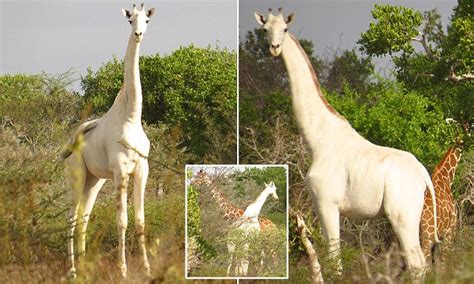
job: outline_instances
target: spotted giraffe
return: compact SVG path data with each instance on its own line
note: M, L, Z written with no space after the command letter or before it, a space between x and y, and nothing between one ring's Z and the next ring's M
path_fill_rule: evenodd
M453 182L457 165L461 157L461 149L457 144L449 149L439 164L435 168L432 175L432 181L434 186L435 192L437 212L437 221L438 235L443 242L447 244L451 243L453 239L456 227L457 213L451 190L451 186ZM422 250L428 264L434 262L434 256L431 251L436 247L433 211L431 195L425 191L425 196L423 209L421 217L420 228L420 237Z
M195 186L199 186L204 185L207 187L207 190L218 205L223 214L224 219L231 223L232 223L240 219L244 214L244 210L238 207L227 200L223 194L219 189L216 183L213 182L205 172L201 170L194 179L191 184ZM262 231L275 228L275 224L269 219L264 217L259 217L258 221L259 221L260 228Z

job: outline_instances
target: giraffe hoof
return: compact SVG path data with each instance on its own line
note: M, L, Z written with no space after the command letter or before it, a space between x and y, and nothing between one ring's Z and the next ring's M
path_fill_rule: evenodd
M152 272L149 266L147 267L145 267L145 274L148 279L151 279L152 277Z
M74 268L70 268L67 274L67 278L70 280L73 280L77 278L76 269Z

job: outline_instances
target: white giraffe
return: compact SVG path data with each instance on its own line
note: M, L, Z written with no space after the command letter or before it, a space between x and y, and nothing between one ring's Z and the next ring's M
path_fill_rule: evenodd
M145 11L143 3L138 10L134 4L132 11L122 9L123 14L128 20L132 28L128 43L125 57L124 80L123 85L112 106L103 117L81 124L74 133L70 141L69 151L63 155L66 157L66 173L70 189L71 206L68 217L69 226L68 233L68 253L70 262L69 277L76 278L76 271L74 260L74 231L77 223L78 227L78 255L82 256L85 251L85 234L90 215L98 193L102 187L106 179L112 179L117 192L117 228L119 237L118 260L119 267L122 277L127 277L127 269L125 253L125 234L128 222L127 211L127 189L130 175L134 177L134 193L135 225L138 237L139 245L146 274L150 275L150 266L147 259L144 232L144 197L145 187L149 171L147 157L150 147L150 143L141 125L142 101L142 93L139 70L139 49L150 18L155 12L154 8ZM81 140L84 141L82 149L71 147Z
M278 200L278 196L276 192L276 185L272 182L268 184L265 183L265 189L260 194L254 202L247 206L242 216L237 221L232 224L233 227L243 231L245 235L249 235L253 233L259 233L261 229L258 217L261 210L268 196L271 195L276 200ZM249 261L248 257L242 257L244 258L236 259L234 267L234 276L247 276L248 272ZM227 268L227 276L230 276L231 269L234 262L234 254L236 246L234 243L230 242L227 246L230 257L229 264ZM248 255L249 243L245 243L242 251Z
M328 241L331 254L338 263L338 272L342 271L340 260L340 215L355 219L370 219L384 213L388 218L400 242L407 268L416 275L421 275L425 267L425 261L420 247L419 236L419 225L423 204L424 192L427 188L433 197L433 205L436 213L435 197L430 177L423 165L410 153L396 149L375 145L360 136L342 116L338 114L324 98L314 71L306 54L295 37L288 32L288 26L294 19L294 13L284 18L280 7L278 16L273 15L270 10L267 19L261 14L255 13L256 20L266 32L271 54L276 57L281 54L288 73L292 95L292 103L300 133L304 139L310 153L312 161L306 180L321 223L323 234Z

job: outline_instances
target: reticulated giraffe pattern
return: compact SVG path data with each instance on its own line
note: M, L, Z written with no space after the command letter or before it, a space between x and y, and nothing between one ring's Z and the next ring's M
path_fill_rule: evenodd
M438 235L443 242L448 244L452 242L456 228L457 212L452 193L451 188L454 178L456 169L461 157L461 150L457 145L448 150L444 157L435 168L432 175L432 180L435 190L437 210L437 221ZM428 263L432 263L433 259L432 250L436 244L435 239L434 214L433 213L432 199L430 194L426 191L420 226L420 237L422 250Z

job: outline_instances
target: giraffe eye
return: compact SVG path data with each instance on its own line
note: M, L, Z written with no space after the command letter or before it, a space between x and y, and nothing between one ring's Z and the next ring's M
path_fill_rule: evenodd
M285 33L288 32L288 28L285 28L284 31Z
M150 20L146 20L146 23L150 22L148 21Z
M132 24L132 21L131 20L127 21L131 24Z

